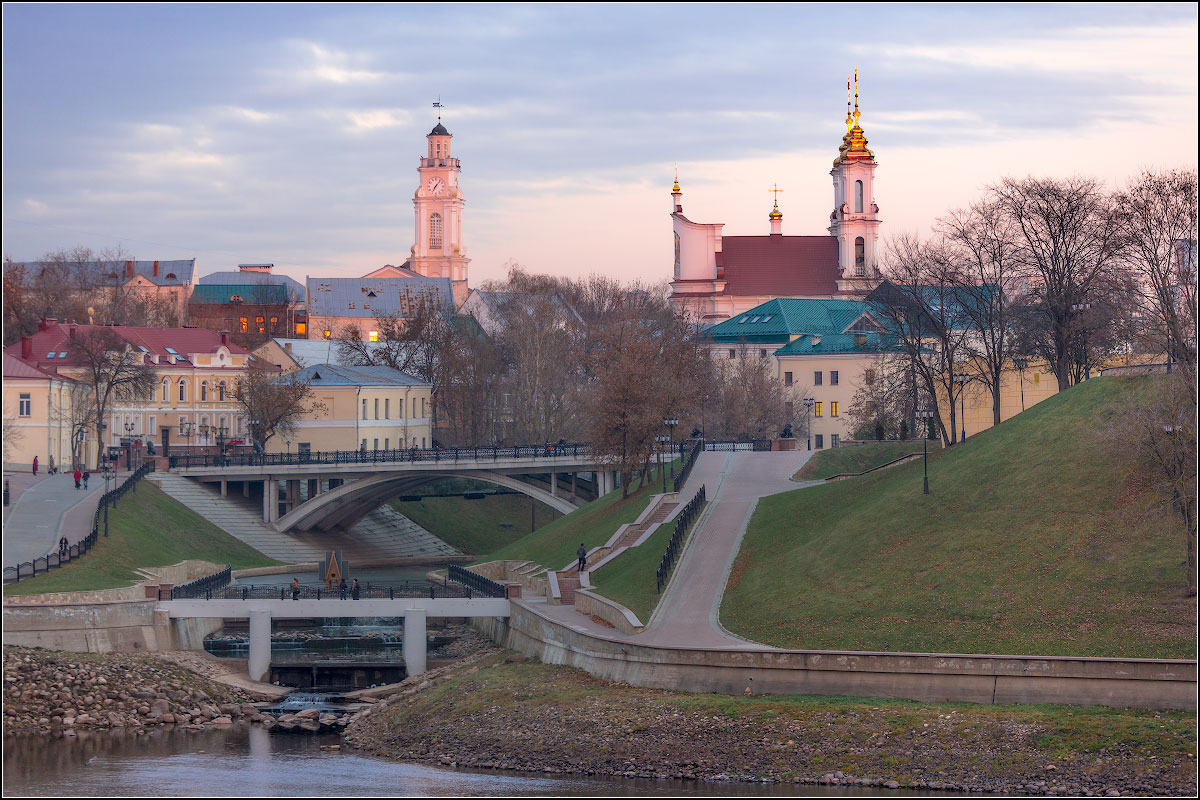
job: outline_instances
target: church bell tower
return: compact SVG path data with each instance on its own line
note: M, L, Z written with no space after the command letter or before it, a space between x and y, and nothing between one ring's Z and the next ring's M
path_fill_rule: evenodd
M462 243L462 213L464 198L459 186L460 161L451 154L451 134L442 123L439 115L437 124L427 136L428 152L419 162L419 185L414 195L415 219L415 240L407 266L422 276L451 279L455 295L465 294L469 260Z
M829 233L839 240L839 267L838 292L845 295L866 296L880 281L878 265L879 208L875 201L873 186L874 173L877 165L859 121L857 68L853 77L853 91L850 77L847 81L847 130L831 171L834 188L834 209L830 216ZM851 110L851 91L854 105Z

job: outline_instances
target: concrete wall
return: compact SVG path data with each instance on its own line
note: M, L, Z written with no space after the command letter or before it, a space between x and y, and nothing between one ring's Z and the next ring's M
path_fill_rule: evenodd
M952 701L1005 704L1043 703L1197 709L1196 660L1168 660L777 650L709 650L643 646L565 628L521 601L512 601L509 619L474 619L473 624L503 646L550 663L573 666L597 677L643 687L739 694L749 686L755 694L828 694L893 697L935 702Z
M156 600L127 601L32 605L5 605L3 612L3 644L16 645L74 652L90 652L94 653L150 651L181 649L201 649L206 635L222 627L222 618L171 620L164 615L155 615Z
M111 589L8 596L4 598L4 605L45 605L131 601L145 599L145 585L169 584L174 585L188 582L223 570L225 565L199 560L186 560L173 565L143 568L136 570L148 578L129 586Z

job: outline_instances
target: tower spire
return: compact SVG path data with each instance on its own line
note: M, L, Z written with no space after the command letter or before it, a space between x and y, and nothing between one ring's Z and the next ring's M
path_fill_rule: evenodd
M851 130L853 122L851 107L851 78L848 74L847 79L847 113L846 117L847 133Z
M678 165L675 161L674 168L674 184L673 189L671 193L676 195L681 194L681 191L678 180Z

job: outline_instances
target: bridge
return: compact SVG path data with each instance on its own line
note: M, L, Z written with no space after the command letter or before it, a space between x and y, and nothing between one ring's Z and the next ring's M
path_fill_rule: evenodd
M410 494L423 485L442 478L457 477L479 480L527 495L565 514L587 502L615 490L619 484L617 472L596 462L588 445L576 444L511 447L312 452L281 454L212 454L174 456L169 459L170 470L197 482L219 484L221 496L228 496L231 485L246 498L261 497L263 521L278 531L345 530L389 499Z

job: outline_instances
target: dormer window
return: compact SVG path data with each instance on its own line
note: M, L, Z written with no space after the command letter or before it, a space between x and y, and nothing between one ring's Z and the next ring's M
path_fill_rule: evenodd
M177 278L176 274L172 273L168 273L164 276L166 280L176 280Z
M241 295L235 294L230 297L229 303L243 303L244 301Z
M354 302L349 302L347 307L351 310L355 310L356 306Z

